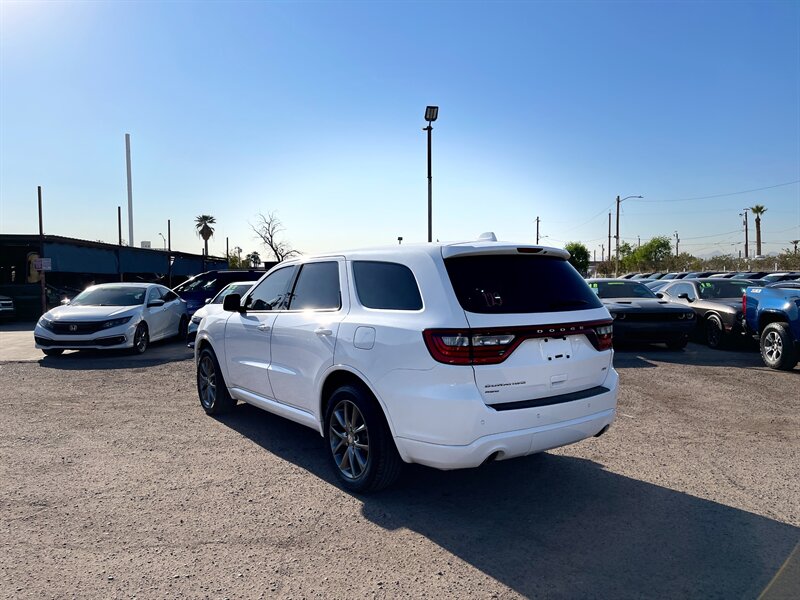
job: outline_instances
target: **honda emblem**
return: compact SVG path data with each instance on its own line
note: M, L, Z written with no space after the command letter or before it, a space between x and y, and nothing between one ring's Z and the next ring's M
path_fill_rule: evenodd
M74 325L69 325L69 331L73 332L78 330L78 326L73 324Z

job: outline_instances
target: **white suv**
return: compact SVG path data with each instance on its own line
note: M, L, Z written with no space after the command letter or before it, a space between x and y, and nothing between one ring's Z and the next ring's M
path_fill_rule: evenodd
M487 462L540 452L604 433L615 419L618 376L612 365L612 320L607 310L569 262L566 250L483 240L477 242L397 246L314 256L280 263L265 275L241 301L235 293L224 298L225 311L202 319L195 349L199 398L206 413L214 415L233 409L237 399L318 430L326 440L335 473L348 490L365 491L386 487L396 478L404 461L444 469L475 467Z

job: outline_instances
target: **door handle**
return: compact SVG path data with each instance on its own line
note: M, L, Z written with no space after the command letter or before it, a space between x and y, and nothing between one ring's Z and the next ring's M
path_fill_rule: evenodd
M320 336L329 336L333 333L331 329L321 327L316 329L314 333Z
M264 332L271 330L271 326L265 323L260 323L257 328L261 331L265 331Z

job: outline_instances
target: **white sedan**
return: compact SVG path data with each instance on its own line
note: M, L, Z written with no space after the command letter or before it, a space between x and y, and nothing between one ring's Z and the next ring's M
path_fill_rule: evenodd
M189 324L187 341L190 348L194 348L194 343L199 326L203 318L208 315L223 312L223 303L225 296L234 293L244 297L258 281L240 281L238 282L233 282L224 287L213 299L208 299L205 305L196 311L193 315Z
M186 303L165 286L143 283L110 283L92 286L80 293L69 303L50 310L39 319L34 331L35 346L49 356L59 355L68 349L107 348L130 348L136 353L144 353L150 342L174 336L186 337L189 322Z

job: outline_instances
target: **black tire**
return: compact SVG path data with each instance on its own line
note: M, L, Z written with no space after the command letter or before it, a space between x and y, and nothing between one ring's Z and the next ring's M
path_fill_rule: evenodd
M684 349L687 345L689 340L686 338L676 340L672 340L666 343L668 349L676 351Z
M65 349L42 349L43 353L47 356L59 356L63 354L64 350Z
M705 322L705 339L707 344L710 348L717 349L722 348L726 343L724 329L721 319L716 315L710 315Z
M197 390L201 406L207 415L221 415L229 412L236 406L236 400L230 396L217 359L213 351L209 348L204 348L200 354L197 364Z
M149 330L146 323L142 320L137 327L134 333L133 347L131 349L132 354L143 354L149 346Z
M181 318L179 323L177 336L180 341L185 341L188 336L188 330L189 320L184 314Z
M762 359L766 366L778 370L792 370L798 362L798 357L797 350L793 341L788 325L781 322L774 322L766 326L762 332L760 338L760 348Z
M330 463L337 478L347 490L359 493L371 492L386 488L396 481L402 470L403 462L396 448L389 427L377 402L367 390L357 385L344 385L334 391L329 400L325 418L325 435Z

